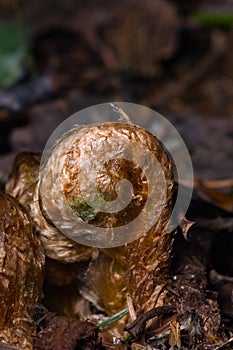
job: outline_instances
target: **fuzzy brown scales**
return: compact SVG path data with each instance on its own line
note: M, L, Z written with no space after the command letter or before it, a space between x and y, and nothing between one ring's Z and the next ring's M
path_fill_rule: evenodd
M1 311L0 318L0 340L13 346L16 346L26 350L32 350L32 339L33 323L31 317L31 308L42 296L42 270L44 262L44 254L39 240L33 231L32 224L27 212L16 199L9 195L0 193L0 307Z
M161 221L159 220L155 226L149 231L147 235L125 246L105 250L105 253L112 257L123 266L126 272L124 278L126 279L127 291L132 298L137 314L143 311L147 311L157 306L163 305L166 294L166 287L169 283L170 278L169 274L169 270L170 255L172 247L173 238L172 234L166 232L166 221L163 227ZM168 215L165 209L162 215ZM165 220L166 216L162 218Z
M168 270L173 239L173 235L167 231L167 226L174 202L174 186L172 164L166 151L158 139L145 130L132 124L122 123L108 123L97 126L88 127L73 140L72 147L67 150L63 182L65 196L70 204L80 194L78 180L80 150L99 140L110 140L111 135L123 141L138 142L155 156L163 170L166 183L166 203L161 203L162 209L159 217L148 232L143 232L144 222L139 223L138 231L142 231L142 236L131 243L115 248L97 249L98 254L105 256L106 269L111 271L113 264L118 264L120 272L115 274L108 282L117 295L122 294L121 298L116 298L116 305L109 298L93 272L93 267L98 272L99 261L94 262L93 248L83 246L71 240L63 235L45 218L43 208L38 207L38 188L36 184L33 199L24 197L23 203L30 207L31 214L39 232L47 255L53 258L67 263L83 260L91 259L92 263L86 273L85 277L89 287L93 289L102 302L102 307L110 313L121 309L126 301L126 292L131 295L137 313L148 310L159 305L163 305L166 294L166 286L169 280ZM132 163L121 161L109 163L105 168L105 172L98 177L98 189L113 199L116 182L124 178L132 180L134 189L139 192L141 190L141 199L137 203L138 212L143 209L148 190L144 173L137 166L132 167ZM15 192L16 187L24 186L24 194L29 190L25 186L25 182L21 183L22 174L15 180L14 169L6 190L16 196L20 191ZM114 227L113 223L121 222L122 218L115 218L114 213L108 216L107 224ZM96 218L94 223L96 226L106 224L105 218L102 214ZM133 212L131 209L130 214L126 211L125 216L128 220L132 219ZM106 176L114 180L110 185L105 181ZM30 166L30 155L23 159ZM134 176L138 169L139 180ZM158 189L161 184L157 183ZM35 182L39 181L36 177ZM119 278L122 282L118 283Z
M136 144L140 143L144 147L153 154L160 164L164 172L167 184L167 192L166 209L161 215L158 226L165 221L166 225L172 207L171 198L173 182L172 177L172 171L169 159L163 147L157 139L147 131L135 125L117 122L119 123L107 123L95 126L84 129L73 143L66 155L63 170L63 177L62 181L64 193L69 203L75 203L75 199L81 197L83 192L89 189L92 184L87 181L80 191L79 175L82 176L81 166L84 161L81 153L90 152L90 162L95 162L97 157L98 159L104 156L100 153L94 151L99 149L99 145L103 142L107 144L106 150L111 152L111 144L114 139L122 140L116 151L119 156L104 163L104 169L101 169L98 173L95 185L97 186L99 192L104 199L110 201L117 198L116 187L117 183L123 179L128 179L133 186L134 191L132 200L123 210L113 213L97 212L95 218L88 221L93 225L103 227L117 227L133 221L140 213L144 208L148 195L148 180L140 167L132 161L121 157L120 147L128 147L129 143L136 146L128 151L137 153ZM139 155L140 158L146 157L145 153ZM138 225L137 231L143 228ZM150 241L154 232L150 235ZM157 187L161 186L158 182Z
M16 156L8 182L6 185L6 192L15 197L28 209L31 217L34 222L42 242L46 255L53 259L60 260L63 262L75 262L81 260L85 260L91 257L92 250L82 246L82 245L67 238L56 229L49 220L46 219L39 199L38 188L39 171L41 154L37 153L22 152Z
M18 154L15 158L10 175L9 180L6 186L6 192L10 194L14 197L18 199L24 206L30 210L30 203L32 202L35 191L35 187L38 179L39 173L39 167L41 155L40 153L35 153L23 152Z

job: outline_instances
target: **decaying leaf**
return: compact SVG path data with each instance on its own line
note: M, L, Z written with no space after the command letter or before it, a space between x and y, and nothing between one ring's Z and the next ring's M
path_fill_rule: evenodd
M82 350L97 350L102 348L100 339L98 337L98 331L96 326L89 322L80 321L76 319L69 318L63 317L47 311L44 307L38 305L35 309L34 319L36 320L37 326L37 335L34 341L34 350L73 350L77 349Z
M209 240L212 235L202 231L198 232L195 231L189 241L185 240L180 233L176 238L173 249L174 258L173 263L173 277L171 293L167 301L176 308L177 314L177 321L180 325L181 341L182 345L187 344L187 348L203 349L201 344L213 344L214 340L213 337L217 335L221 320L220 312L217 300L217 296L215 292L209 290L206 292L208 282L208 278L206 268L209 256L207 236Z
M31 221L27 212L20 204L17 200L9 195L0 193L0 305L1 310L0 319L0 340L14 346L27 350L32 350L32 337L33 323L31 317L32 306L42 298L42 270L44 262L44 254L40 242L38 238L33 230Z
M199 190L200 196L205 198L216 205L232 213L233 211L233 196L229 194L222 192L219 190L210 187L200 180L198 180L197 183L197 189Z

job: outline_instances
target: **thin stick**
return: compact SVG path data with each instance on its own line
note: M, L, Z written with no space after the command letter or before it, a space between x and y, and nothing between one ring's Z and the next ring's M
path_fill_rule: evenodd
M231 338L226 342L222 344L216 348L215 349L215 350L219 350L224 348L225 346L229 344L233 341L233 337Z
M132 299L128 293L127 295L127 306L128 308L131 321L132 323L137 317L133 304Z

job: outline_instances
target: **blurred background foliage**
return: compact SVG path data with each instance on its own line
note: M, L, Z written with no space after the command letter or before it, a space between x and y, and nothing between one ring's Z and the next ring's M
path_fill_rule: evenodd
M121 2L102 0L40 0L0 0L0 147L1 153L0 166L5 175L15 153L21 150L41 150L50 134L59 123L74 112L92 104L110 101L127 101L141 104L151 107L170 118L189 143L190 152L194 152L193 161L197 163L198 171L209 178L217 176L229 176L233 169L229 166L232 144L233 76L233 0L143 0L125 0ZM217 146L221 143L227 160L222 163L222 155ZM206 167L206 156L210 165L212 158L208 156L209 152L214 153L213 166ZM43 133L38 128L38 119L43 127ZM220 175L219 162L223 164ZM211 132L212 138L205 136Z

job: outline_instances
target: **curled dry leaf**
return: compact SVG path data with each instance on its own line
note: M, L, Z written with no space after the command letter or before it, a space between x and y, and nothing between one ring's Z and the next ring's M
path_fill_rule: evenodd
M220 191L216 189L210 188L206 185L200 180L198 180L196 186L200 196L216 205L221 208L231 213L233 212L233 196L229 194Z
M9 195L0 193L0 305L1 310L0 319L0 340L13 346L19 347L21 349L32 350L32 337L33 323L31 317L31 310L34 305L42 296L42 270L44 262L44 254L39 240L33 231L32 225L27 211L20 204L17 200Z

